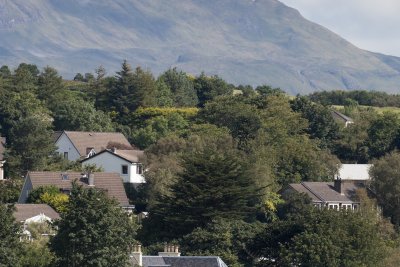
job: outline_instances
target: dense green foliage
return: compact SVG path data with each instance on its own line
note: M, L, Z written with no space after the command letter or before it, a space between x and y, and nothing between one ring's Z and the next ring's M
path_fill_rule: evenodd
M0 203L0 223L1 221L0 228L0 266L11 267L18 266L19 260L18 251L19 251L18 247L19 243L18 238L18 233L20 229L19 225L17 225L12 215L13 211L13 207Z
M384 214L390 218L395 225L400 225L400 204L399 200L400 194L400 154L396 152L397 153L392 153L374 162L374 166L371 170L372 182L371 186L376 194L377 198L379 204L383 209Z
M66 212L67 208L68 198L69 200L68 195L64 194L60 192L59 188L58 188L54 186L41 186L32 190L29 194L27 201L27 203L38 203L47 204L60 213L65 212Z
M40 70L34 65L22 63L13 71L6 66L0 67L0 133L7 138L5 158L6 177L13 179L0 183L0 202L16 202L21 185L20 177L30 170L81 170L80 162L69 162L55 154L53 130L96 131L121 131L136 148L145 150L144 160L146 183L136 187L126 185L126 190L137 211L149 212L136 236L136 227L114 202L106 198L103 192L75 187L69 200L55 188L39 188L31 192L29 201L33 203L47 203L62 213L62 220L57 223L59 230L49 247L44 240L10 247L12 261L19 254L22 261L13 266L54 266L53 259L59 266L125 266L129 247L136 240L155 253L163 242L180 243L183 255L218 255L231 266L376 266L381 258L390 265L399 249L396 231L388 221L378 219L376 208L364 208L355 213L319 211L310 208L309 200L298 196L283 200L278 192L289 184L305 181L331 181L341 163L360 163L377 162L372 170L373 180L371 188L385 215L399 226L397 181L398 156L394 151L400 148L400 121L398 114L377 112L361 105L398 105L398 97L374 92L321 92L307 96L289 97L281 89L268 86L232 85L217 76L208 77L203 73L196 78L174 67L155 77L151 72L140 67L132 68L125 60L116 74L108 75L101 65L94 73L76 74L74 81L65 81L51 66ZM355 121L347 126L332 116L332 104L345 105L341 111ZM34 262L34 258L42 254L46 260ZM368 203L369 199L365 194L362 203Z
M97 190L93 188L85 189L74 183L71 192L70 199L67 206L67 212L61 214L61 220L57 223L58 231L56 235L51 241L51 248L57 257L57 266L128 266L128 255L129 247L135 242L134 238L136 230L136 226L126 213L119 207L116 201L108 198L103 191Z
M309 95L311 100L325 105L348 105L350 101L354 101L356 103L360 105L383 107L389 106L390 107L400 107L400 95L396 95L390 94L384 92L359 90L349 91L345 91L338 90L334 91L329 91L315 92Z
M301 201L297 200L292 200L283 205L280 219L267 225L263 233L258 234L249 245L249 249L260 258L256 266L326 266L379 266L388 248L380 231L379 226L373 218L376 213L370 217L360 212L336 211L324 209L315 209L308 205L300 206ZM286 207L294 204L298 207Z

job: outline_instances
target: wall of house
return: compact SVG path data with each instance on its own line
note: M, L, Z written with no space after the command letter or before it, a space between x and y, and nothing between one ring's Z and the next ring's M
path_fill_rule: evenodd
M106 152L96 155L96 156L86 160L82 165L94 164L99 167L102 167L105 172L111 172L118 173L122 178L124 183L143 183L144 179L142 175L136 174L136 164L132 164L129 162L111 154L111 153ZM122 170L122 165L126 165L128 169L128 173L123 175Z
M130 179L130 183L145 183L145 180L143 175L137 173L138 164L136 163L132 163L129 167Z
M3 180L4 178L4 171L3 164L4 166L4 161L0 161L0 180Z
M80 158L81 157L77 150L73 145L68 137L67 137L64 132L59 138L56 143L57 148L57 152L61 154L61 156L64 156L64 152L68 152L68 160L73 161L74 161Z
M27 176L25 179L25 181L19 197L18 202L19 203L26 203L28 197L30 192L31 192L33 188L30 178Z

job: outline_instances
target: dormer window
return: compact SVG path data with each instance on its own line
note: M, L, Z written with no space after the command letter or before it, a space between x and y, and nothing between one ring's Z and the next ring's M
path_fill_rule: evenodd
M93 147L87 147L86 149L86 153L87 157L90 157L96 154L96 153Z

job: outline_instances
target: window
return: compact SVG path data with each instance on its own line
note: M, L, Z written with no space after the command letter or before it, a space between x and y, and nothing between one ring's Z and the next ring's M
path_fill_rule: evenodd
M342 204L341 208L342 206L342 209L347 210L351 210L352 209L352 205L350 204Z
M68 159L68 152L64 152L64 159Z
M339 205L337 204L329 204L328 209L333 209L338 210L339 209Z
M62 181L63 180L69 180L69 178L68 174L61 174Z
M128 166L126 165L122 165L122 174L128 174Z
M136 173L138 174L142 174L143 172L143 166L140 164L139 163L136 167Z

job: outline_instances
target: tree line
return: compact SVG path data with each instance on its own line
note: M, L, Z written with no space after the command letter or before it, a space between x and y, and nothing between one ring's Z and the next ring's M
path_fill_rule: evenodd
M324 105L348 105L354 103L361 105L379 107L400 107L400 95L396 94L389 94L385 92L376 91L354 90L349 91L337 90L332 91L324 91L311 93L308 97L313 101L320 103Z

